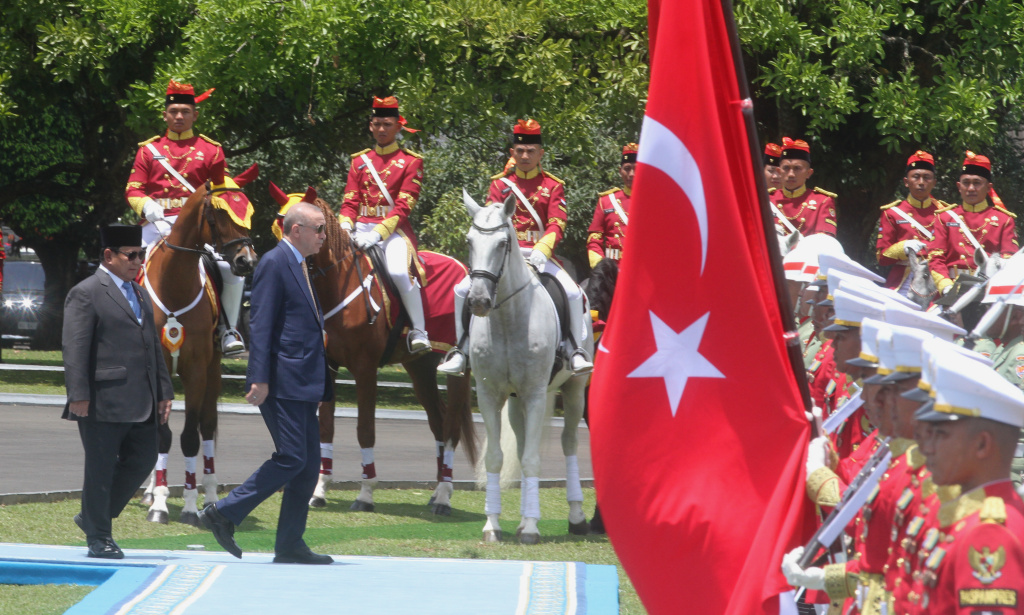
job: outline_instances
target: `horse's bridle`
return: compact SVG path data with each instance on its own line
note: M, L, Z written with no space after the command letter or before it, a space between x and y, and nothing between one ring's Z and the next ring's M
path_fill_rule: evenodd
M490 309L497 309L507 302L513 297L529 285L529 280L502 300L498 302L496 298L499 282L503 274L511 253L511 248L512 244L516 239L509 233L509 239L506 243L504 254L497 274L484 269L471 269L469 273L470 278L481 278L489 280L494 284L494 295L495 305ZM473 228L482 233L491 233L503 230L507 231L511 230L508 222L504 222L498 225L491 227L483 227L474 222L472 224Z
M221 250L217 254L226 260L230 260L226 255L229 249L238 245L236 252L245 247L254 248L252 238L247 236L236 238L222 243L216 226L211 199L213 195L229 191L227 188L209 188L203 198L203 208L200 218L200 236L204 222L210 227L212 243L215 248L219 245ZM165 236L163 243L173 250L205 255L211 252L199 246L192 248L174 245Z
M358 280L363 280L363 275L360 260L358 257L357 250L350 237L349 242L349 253L353 261L354 268ZM344 255L341 259L337 259L333 263L326 267L319 267L315 268L312 274L313 279L320 277L326 277L327 273L348 259ZM371 306L371 300L368 293L363 293L367 319L369 325L374 325L379 312L373 310ZM387 292L381 289L382 294ZM342 229L345 233L349 232ZM347 276L346 283L349 278Z

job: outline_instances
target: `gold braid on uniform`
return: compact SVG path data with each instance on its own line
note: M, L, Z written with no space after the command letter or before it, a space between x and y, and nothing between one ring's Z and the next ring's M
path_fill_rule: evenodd
M858 579L857 575L847 572L845 563L828 564L824 568L825 577L824 582L825 586L825 590L831 600L843 599L853 597L856 592Z

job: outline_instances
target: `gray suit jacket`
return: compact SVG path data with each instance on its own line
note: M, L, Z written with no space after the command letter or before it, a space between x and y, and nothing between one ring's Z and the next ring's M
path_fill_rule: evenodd
M150 298L133 281L132 286L141 302L143 315L141 326L120 288L121 283L102 270L98 270L95 274L72 288L65 301L63 331L63 356L68 402L90 400L89 415L83 419L71 414L66 404L63 418L109 422L143 422L153 415L159 400L173 399L173 390L153 317L153 308Z

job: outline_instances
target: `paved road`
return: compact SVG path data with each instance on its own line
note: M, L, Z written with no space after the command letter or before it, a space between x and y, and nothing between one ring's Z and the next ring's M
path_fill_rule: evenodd
M0 494L45 492L80 489L82 482L81 468L83 453L76 426L72 422L60 420L61 408L44 406L0 405ZM433 480L436 472L433 439L424 420L377 420L376 467L380 480ZM217 473L221 483L240 483L273 452L272 442L260 415L222 414L219 418ZM335 480L359 480L360 457L355 435L355 418L336 418L335 457ZM541 478L564 478L565 473L560 444L561 427L551 427L543 448L544 459ZM185 420L182 412L173 412L170 420L175 436L169 464L170 484L182 484L184 470L177 436ZM580 429L579 461L582 478L592 477L588 431L585 426ZM461 450L456 456L455 480L472 479L474 474ZM483 426L477 422L476 426L482 446Z

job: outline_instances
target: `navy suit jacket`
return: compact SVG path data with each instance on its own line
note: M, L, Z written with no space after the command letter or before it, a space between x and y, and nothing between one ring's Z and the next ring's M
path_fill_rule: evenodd
M291 249L283 241L260 259L253 277L250 318L250 353L247 372L247 390L252 383L269 383L269 397L298 401L317 402L330 399L333 383L328 374L324 343L322 313L315 295L311 295L302 270L306 263L298 263Z

